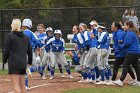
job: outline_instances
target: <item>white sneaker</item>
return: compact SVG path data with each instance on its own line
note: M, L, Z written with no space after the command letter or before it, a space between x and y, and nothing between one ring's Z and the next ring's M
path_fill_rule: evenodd
M92 84L96 83L96 81L91 79L87 79L86 82L87 83L91 83Z
M140 86L140 82L136 81L136 82L131 85L135 86Z
M53 80L54 78L54 76L50 76L50 80Z
M86 83L86 79L85 81L83 78L79 81L77 82L81 83Z
M116 80L118 81L113 81L114 84L121 86L123 86L123 82L120 80Z
M85 81L87 81L84 83L90 83L90 79L87 78Z
M100 77L96 79L96 83L97 82L101 81L101 78Z
M65 78L66 76L62 74L61 73L61 78Z
M137 83L137 80L135 79L127 83L130 85L134 85L133 84Z
M45 80L46 78L46 76L42 76L42 79Z
M29 87L25 86L26 90L29 91Z
M96 82L95 80L90 79L89 78L87 82L93 84L97 83Z
M100 81L96 83L94 83L98 85L105 84L105 81Z
M69 75L69 78L71 79L75 78L71 75Z
M115 85L112 80L110 81L108 81L104 84L109 85Z

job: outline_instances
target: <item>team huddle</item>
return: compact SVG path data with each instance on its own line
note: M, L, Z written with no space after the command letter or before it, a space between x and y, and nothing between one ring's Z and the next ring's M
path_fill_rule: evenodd
M75 43L75 51L73 52L65 52L69 55L70 55L73 61L76 66L75 69L78 73L82 75L82 79L78 82L90 83L101 84L113 85L118 83L119 82L120 85L123 85L122 81L115 81L118 71L119 67L124 63L126 55L131 54L137 57L133 59L126 59L128 60L132 60L137 62L132 63L132 67L134 63L138 64L133 67L136 71L138 82L139 80L139 65L138 60L140 49L138 35L136 35L130 30L134 35L130 39L129 33L129 29L135 27L131 21L125 23L125 26L121 27L123 26L118 22L113 22L112 25L111 29L113 32L113 37L114 43L113 48L116 60L114 61L113 75L112 75L108 61L109 54L111 53L110 43L110 39L109 34L106 29L104 24L103 23L99 23L99 24L95 21L91 21L90 24L90 30L88 29L86 24L82 23L79 24L79 26L75 25L72 30L74 35L73 38L73 43ZM33 65L29 68L29 72L33 72L38 71L42 79L46 79L46 70L47 68L50 73L50 80L54 79L55 65L57 64L59 68L61 75L61 77L65 77L62 70L62 65L64 66L70 78L74 78L71 74L69 65L64 55L65 51L65 42L63 38L62 39L62 34L61 30L55 30L53 34L53 30L50 26L45 30L43 24L39 24L37 27L39 33L35 32L34 34L33 32L29 33L30 31L29 29L25 29L24 33L30 36L32 44L33 52ZM123 68L123 72L120 80L122 80L123 81L127 73L128 72L131 76L133 80L133 82L129 82L133 85L139 84L136 79L132 69L130 67L131 63L132 62L126 62L130 64L126 66L129 67L129 69L125 67ZM30 19L25 19L23 22L22 27L28 27L32 25ZM128 44L130 46L131 42L133 43L133 39L136 40L132 46L129 50ZM130 24L130 28L126 27L127 25L129 26ZM137 30L136 27L135 29L131 29L133 30ZM28 83L26 83L26 86L28 86Z
M29 37L32 48L33 56L32 66L28 67L27 72L31 75L32 72L34 72L38 71L42 79L46 79L46 70L47 68L50 74L50 78L51 80L54 79L55 65L57 64L59 68L61 75L61 77L66 77L63 74L62 68L62 64L64 66L68 74L69 79L70 78L74 78L73 77L71 74L70 68L68 63L67 63L66 59L64 55L65 49L65 42L63 38L60 36L62 36L62 32L59 29L54 31L54 33L53 34L53 29L50 27L49 27L45 30L44 26L43 24L39 24L37 27L38 31L35 33L34 33L29 30L32 26L32 21L29 19L24 19L22 23L22 29L24 34ZM26 79L25 81L26 87L28 90L28 75L26 75Z
M132 85L140 86L140 71L139 62L140 52L139 35L139 31L134 25L132 21L125 21L124 26L119 22L113 22L111 26L111 30L113 31L113 42L114 40L113 49L116 60L115 60L113 68L113 74L111 71L110 67L108 63L108 59L111 52L110 43L110 39L109 34L106 29L106 27L104 23L98 23L94 20L90 22L90 26L89 29L85 23L81 23L77 26L78 25L74 25L72 29L73 34L73 38L72 40L75 45L75 51L71 51L65 52L65 41L62 37L62 32L58 29L53 31L52 27L45 28L43 24L38 24L37 29L37 30L39 30L34 33L30 30L32 27L32 21L29 19L24 19L22 23L22 28L21 28L23 32L29 39L30 43L32 47L33 57L32 65L31 66L27 68L27 73L25 82L27 90L28 90L28 74L30 74L37 71L42 79L46 79L46 70L48 70L50 76L50 80L51 80L55 79L54 75L55 71L56 64L57 64L60 71L60 74L62 78L66 77L67 76L63 75L62 66L65 68L69 78L71 79L75 78L71 75L70 66L66 59L65 54L69 55L72 59L72 60L75 66L76 64L75 71L77 72L82 76L82 80L77 81L83 83L104 84L109 85L113 85L117 84L118 85L123 86L123 81L128 73L129 73L133 80L128 83ZM123 66L122 73L120 79L116 81L115 81L117 76L118 70L119 69L122 64ZM137 78L136 78L134 73L132 69L131 70L131 65L135 70Z

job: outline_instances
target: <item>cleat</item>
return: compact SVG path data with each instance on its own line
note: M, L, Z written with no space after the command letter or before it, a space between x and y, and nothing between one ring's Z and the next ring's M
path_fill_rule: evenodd
M96 79L96 82L98 82L102 79L100 77Z
M134 80L133 80L127 83L130 85L132 85L138 82L137 81L136 79Z
M136 81L138 82L133 83L132 86L140 86L140 82Z
M29 91L29 87L27 86L25 86L27 91Z
M82 78L80 81L77 82L81 83L85 83L87 81Z
M114 81L106 81L106 83L104 84L109 85L116 85L112 82Z
M100 81L94 84L101 85L105 84L105 81Z
M42 79L45 80L46 78L46 76L42 76Z
M87 83L93 84L97 82L96 81L91 79L87 79L86 82Z
M61 78L65 78L66 76L62 74L61 73Z
M75 78L71 75L69 75L69 78L71 79Z
M50 80L53 80L54 78L54 76L50 76Z
M123 82L120 80L116 80L118 81L113 81L114 84L121 86L123 86Z

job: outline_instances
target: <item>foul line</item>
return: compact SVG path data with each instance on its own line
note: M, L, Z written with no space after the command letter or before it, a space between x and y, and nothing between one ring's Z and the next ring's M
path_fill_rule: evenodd
M5 81L10 82L12 81L9 79L1 79L1 81Z
M49 84L45 84L34 86L29 88L29 90L40 87L45 86L50 84L48 83Z

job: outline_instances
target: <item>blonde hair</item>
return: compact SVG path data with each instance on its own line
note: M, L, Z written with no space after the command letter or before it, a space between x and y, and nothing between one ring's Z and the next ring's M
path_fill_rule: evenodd
M85 23L81 23L80 22L79 27L81 26L87 30L87 25Z
M13 32L14 31L20 31L21 29L21 20L19 19L13 19L11 26Z

